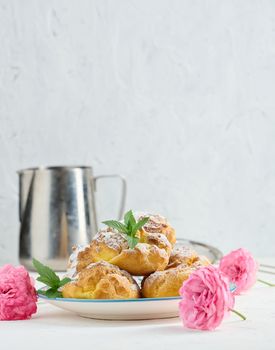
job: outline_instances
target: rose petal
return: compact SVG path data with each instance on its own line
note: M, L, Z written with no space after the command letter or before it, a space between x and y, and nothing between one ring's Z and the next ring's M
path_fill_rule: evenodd
M213 266L206 266L192 273L188 280L183 285L180 290L180 292L182 299L179 305L180 316L185 326L189 328L205 330L212 330L219 326L224 317L233 306L234 302L234 297L230 291L228 278L217 268Z
M23 266L15 267L11 265L4 265L0 270L0 320L21 320L30 318L37 310L37 295L34 286L33 282L30 277L27 271Z

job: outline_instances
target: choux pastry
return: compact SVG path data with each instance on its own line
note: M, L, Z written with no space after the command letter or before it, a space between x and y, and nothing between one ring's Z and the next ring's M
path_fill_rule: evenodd
M98 232L95 237L89 245L83 246L73 246L73 252L69 259L68 268L68 272L69 277L75 277L77 273L84 269L90 264L99 261L108 261L117 255L124 249L128 249L128 244L126 238L121 234L117 232L110 228L108 228Z
M200 256L192 249L188 247L176 248L172 253L170 257L169 264L165 271L160 271L153 273L142 281L142 293L143 297L149 297L153 298L164 297L179 296L179 290L185 280L187 280L189 276L193 271L202 267L210 264L209 260L205 256Z
M169 263L167 267L168 268L173 268L178 266L182 264L191 265L192 265L197 262L199 265L199 263L205 266L210 264L210 261L204 256L200 256L196 251L191 248L187 246L184 246L179 248L175 248L172 252L170 256Z
M211 263L206 257L200 255L190 247L173 248L176 241L175 231L163 216L139 213L133 214L132 210L124 214L124 221L110 220L103 222L108 228L100 230L88 245L74 247L69 261L68 274L73 280L64 286L62 292L63 296L69 298L115 299L140 298L140 289L132 276L144 276L142 283L142 296L151 298L178 296L180 287L193 271Z
M154 235L154 242L159 244L139 243L132 249L127 249L123 250L119 255L110 260L110 263L114 264L127 271L133 275L140 276L148 275L155 271L161 271L165 269L169 261L169 251L172 249L169 242L164 235ZM147 240L150 240L149 236ZM159 247L159 245L162 246L164 247Z
M102 262L93 263L88 266L77 275L77 279L64 285L62 289L62 294L64 298L96 299L120 299L139 298L140 294L140 290L138 285L130 274L107 262L101 261Z
M70 275L74 276L79 272L88 266L89 264L100 261L106 261L119 267L129 272L130 274L140 276L146 275L159 270L164 270L168 263L170 254L172 249L171 245L165 235L157 233L149 233L143 232L140 234L139 243L132 249L130 249L127 241L123 234L116 232L109 228L107 230L103 230L98 233L88 246L85 247L77 253L73 253L70 259L69 266L71 272L74 265L76 272Z
M143 218L144 217L149 217L149 219L146 224L141 229L148 233L159 233L164 234L172 245L172 246L175 244L176 240L176 236L175 231L168 222L166 218L160 215L146 214L140 213L142 214L135 214L136 218L139 220Z
M160 271L153 273L149 276L143 279L142 284L142 293L143 297L150 298L170 297L179 295L179 290L185 280L187 280L189 276L194 270L192 267L182 264L175 268L171 268L164 271Z
M191 248L187 246L185 246L178 248L174 248L170 256L169 261L167 268L172 268L176 267L181 264L185 264L190 265L195 261L197 260L199 256L196 251Z
M172 249L171 245L165 235L157 233L150 233L142 232L141 234L139 243L132 249L126 249L122 250L120 254L110 260L110 263L114 264L127 271L133 275L140 276L148 275L153 272L160 271L165 269L169 261L169 257Z

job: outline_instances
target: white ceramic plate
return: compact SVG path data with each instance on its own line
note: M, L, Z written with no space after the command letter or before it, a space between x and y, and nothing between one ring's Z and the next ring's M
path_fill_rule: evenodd
M60 298L50 299L42 295L39 295L41 299L57 307L74 313L84 317L97 319L116 320L127 320L171 318L178 316L178 304L181 297L160 298L133 299L123 300L103 300L72 299Z

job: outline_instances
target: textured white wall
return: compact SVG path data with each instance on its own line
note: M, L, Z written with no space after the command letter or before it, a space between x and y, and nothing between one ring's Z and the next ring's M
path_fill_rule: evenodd
M154 211L167 215L178 231L178 235L212 243L224 250L244 246L258 255L274 255L275 251L275 56L275 1L167 0L60 1L0 0L0 262L16 260L18 246L17 169L30 166L50 164L91 164L97 174L118 172L126 176L129 184L128 207ZM106 203L111 207L112 201L106 192L105 188ZM104 197L103 183L101 189Z

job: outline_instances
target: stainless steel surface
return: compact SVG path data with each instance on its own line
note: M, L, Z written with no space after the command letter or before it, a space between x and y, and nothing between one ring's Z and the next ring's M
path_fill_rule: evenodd
M100 178L114 177L120 179L122 183L122 195L119 213L119 220L124 210L126 191L126 181L119 175L104 175L97 177L93 177L92 167L52 167L27 169L19 171L19 216L21 224L20 231L20 253L19 251L20 262L29 269L32 269L32 258L34 257L56 270L65 270L68 257L71 251L71 247L76 244L88 244L97 230L97 218L95 198L95 182Z
M223 255L221 251L217 248L207 244L191 240L178 238L177 241L176 246L180 247L181 246L189 246L196 250L198 254L206 256L210 261L212 264L216 263L221 259Z

